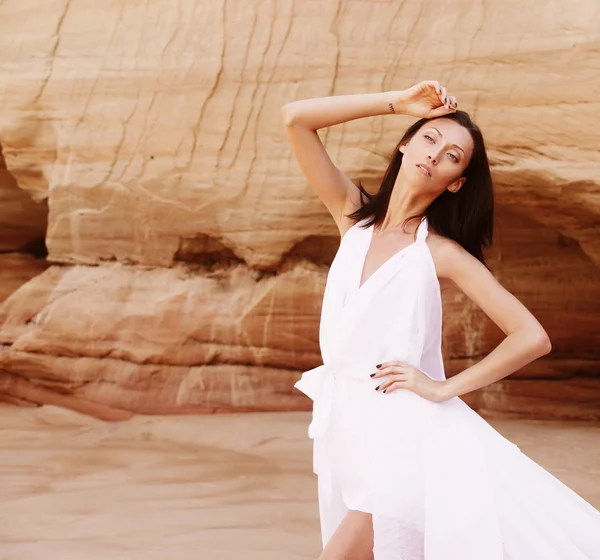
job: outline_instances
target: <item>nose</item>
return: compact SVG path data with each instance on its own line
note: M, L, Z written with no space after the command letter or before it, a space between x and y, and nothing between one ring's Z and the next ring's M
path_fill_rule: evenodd
M438 162L437 161L434 155L433 158L430 154L428 157L434 164Z

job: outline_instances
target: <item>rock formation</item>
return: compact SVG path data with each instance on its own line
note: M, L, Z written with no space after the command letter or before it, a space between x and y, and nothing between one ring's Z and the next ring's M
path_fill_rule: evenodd
M310 409L310 401L291 387L302 371L319 364L318 319L327 270L340 240L332 219L305 181L286 141L278 108L287 101L303 97L400 89L424 79L439 79L483 129L497 187L497 237L489 262L497 278L537 315L553 342L553 352L504 380L464 398L479 410L549 417L600 418L600 168L597 88L600 63L597 42L600 13L594 0L579 0L566 12L537 1L528 17L501 4L462 4L440 11L435 3L302 3L266 1L252 7L238 2L204 3L187 0L99 5L65 0L26 3L6 0L0 4L1 146L4 159L0 180L0 396L21 405L58 404L105 418L122 418L132 413ZM348 175L375 190L395 141L413 118L392 115L355 121L320 132L332 158ZM460 293L444 293L444 351L449 376L485 357L503 337L499 329Z

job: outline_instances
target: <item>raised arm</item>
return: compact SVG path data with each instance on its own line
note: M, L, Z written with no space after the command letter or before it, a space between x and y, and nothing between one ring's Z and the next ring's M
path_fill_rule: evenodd
M391 113L390 105L396 101L398 92L385 92L383 93L343 95L300 100L288 103L283 106L281 111L288 138L297 160L309 183L332 215L342 236L349 225L344 222L343 215L351 211L352 206L359 203L359 191L351 180L333 164L318 135L316 130L360 118Z
M352 181L333 164L318 135L316 130L364 117L397 113L407 114L420 117L431 117L445 114L455 109L455 98L447 97L445 88L440 86L437 81L424 81L406 90L359 94L342 95L299 100L284 104L281 111L287 135L297 160L309 183L332 215L342 236L350 225L343 217L360 205L359 191Z

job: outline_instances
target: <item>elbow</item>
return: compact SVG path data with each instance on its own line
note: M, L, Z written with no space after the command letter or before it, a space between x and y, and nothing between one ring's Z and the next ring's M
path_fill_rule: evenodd
M536 334L535 339L535 347L541 356L549 354L551 352L552 348L551 342L549 337L545 330L542 330Z
M281 114L283 122L286 127L291 125L293 122L293 117L292 106L291 108L292 103L285 103L281 108Z

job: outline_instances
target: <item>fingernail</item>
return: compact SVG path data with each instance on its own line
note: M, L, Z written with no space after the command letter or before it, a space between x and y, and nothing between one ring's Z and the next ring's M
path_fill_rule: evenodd
M379 389L380 385L379 385L374 389L377 391Z
M380 368L382 364L378 364L377 363L376 368Z
M383 393L387 393L386 392L387 389L384 389L383 392Z
M374 377L376 374L377 373L374 373L370 374L370 377Z

